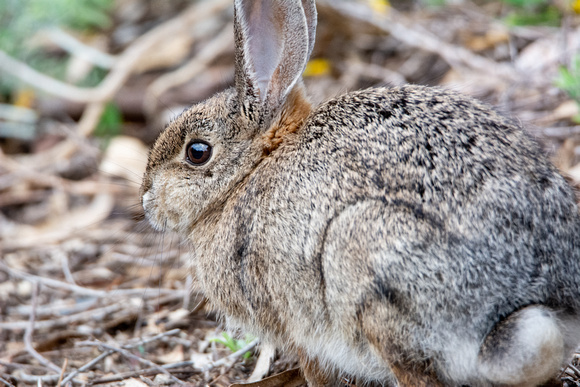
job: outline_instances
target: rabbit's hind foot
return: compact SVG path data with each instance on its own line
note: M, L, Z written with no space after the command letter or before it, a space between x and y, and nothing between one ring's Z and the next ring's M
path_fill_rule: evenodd
M485 339L481 347L478 358L478 367L480 374L495 384L513 386L537 386L555 377L566 355L564 336L560 323L554 311L544 306L532 305L513 313L495 326Z

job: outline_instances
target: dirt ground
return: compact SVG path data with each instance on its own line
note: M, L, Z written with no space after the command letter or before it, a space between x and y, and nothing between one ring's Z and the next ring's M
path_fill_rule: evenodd
M125 0L114 7L114 25L89 37L76 35L83 47L70 49L56 36L42 48L56 57L83 58L82 50L96 49L112 62L102 81L92 88L72 86L66 81L51 82L25 64L0 55L0 77L19 78L18 96L2 96L5 107L19 105L30 120L0 117L0 386L69 384L110 385L163 385L222 386L272 375L297 367L294 358L261 346L256 338L230 339L231 349L223 344L222 330L187 269L187 245L175 235L155 233L145 222L139 200L139 188L149 146L168 121L186 107L232 84L233 76L232 6L229 0L198 2L184 1ZM318 1L319 24L313 57L304 79L312 100L318 102L348 91L377 85L414 83L446 87L480 98L521 122L574 184L580 184L580 128L574 118L579 115L577 103L555 83L561 67L571 67L580 48L580 17L564 2L554 2L561 15L557 26L508 26L505 20L513 10L500 1L474 2L460 0L439 8L412 1L343 1ZM112 134L98 122L111 101L120 114L118 131ZM579 353L560 376L565 386L580 386ZM68 75L88 64L86 60L69 60ZM32 135L13 135L7 128L16 127Z

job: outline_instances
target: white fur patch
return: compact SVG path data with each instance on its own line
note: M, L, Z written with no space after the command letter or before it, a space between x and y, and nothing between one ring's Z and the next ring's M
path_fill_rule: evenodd
M341 338L343 334L328 332L303 336L303 341L299 343L306 350L309 355L318 359L323 367L340 370L363 381L383 381L392 379L392 375L389 371L387 366L368 346L363 350L351 346Z
M152 199L152 194L148 191L142 196L142 201L145 211L149 211L151 209L147 207L150 207Z
M142 205L147 219L154 229L158 231L163 231L163 228L159 222L157 221L156 214L154 214L154 199L153 195L151 191L147 191L142 197Z
M477 378L477 362L479 351L479 343L472 339L452 337L443 342L443 347L442 351L444 355L448 377L452 380L463 380L467 382L471 379L476 380Z
M537 385L554 376L564 359L564 339L554 313L543 307L533 306L521 310L517 318L513 336L507 346L508 353L500 359L495 359L480 363L480 372L491 381L497 383L516 385Z

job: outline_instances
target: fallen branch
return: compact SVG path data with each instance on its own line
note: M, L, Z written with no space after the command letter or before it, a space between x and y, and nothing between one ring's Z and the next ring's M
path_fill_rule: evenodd
M65 358L61 370L57 384L57 387L61 387L61 383L65 385L67 384L62 382L67 366L68 366L68 358Z
M404 17L391 8L387 15L379 14L361 3L355 2L340 2L325 0L320 0L317 6L329 8L337 12L345 18L369 24L391 35L400 41L410 46L415 47L440 56L452 67L468 67L486 73L491 73L512 82L521 78L512 66L496 62L475 54L468 50L448 43L439 39L434 35L419 26L410 26L402 21Z
M173 369L190 367L192 372L199 373L208 371L221 366L231 364L246 353L254 348L258 343L260 339L256 339L251 342L239 350L223 358L209 364L202 369L194 367L194 363L191 361L185 361L167 364L152 368L126 373L108 378L104 378L94 381L95 384L105 383L122 380L128 378L137 376L143 374L151 374L152 371L156 371L158 367L165 369Z
M24 372L20 372L17 376L13 376L19 381L28 384L34 384L38 386L41 386L45 384L49 384L53 385L57 383L61 375L32 375ZM78 384L83 384L82 381L74 380Z
M10 387L15 387L14 385L5 379L1 377L0 378L0 382L5 384L5 386Z
M99 378L91 381L92 385L112 383L144 375L154 375L159 373L156 368L146 368L141 370L118 373L112 376L108 376ZM171 369L175 373L179 373L179 371L185 372L189 372L191 374L195 373L199 373L199 371L192 368L187 369ZM169 368L165 366L161 366L164 368Z
M113 351L118 353L127 358L135 360L139 362L147 365L170 377L173 381L179 384L183 384L183 382L175 377L168 371L164 368L160 366L149 360L143 358L139 356L135 355L128 351L124 349L109 345L101 342L88 341L85 341L78 343L78 346L97 346L105 349L109 351Z
M98 356L69 374L66 378L63 379L62 384L65 385L70 381L77 375L82 372L90 370L93 366L97 364L102 360L116 352L113 350L109 350L103 353ZM150 338L139 340L138 342L128 345L122 347L126 349L137 347L141 345L147 344L165 337L174 335L179 333L181 331L178 329L174 329L157 335ZM151 369L157 370L157 366Z
M147 114L152 114L156 107L157 101L162 94L168 90L176 86L184 83L192 79L206 69L211 62L228 49L233 49L233 24L229 24L223 28L221 33L204 46L197 55L188 62L176 70L167 74L162 75L149 85L145 92L145 97L143 103L144 108Z
M118 57L101 51L85 44L66 32L58 28L52 28L47 32L50 39L57 45L66 51L73 55L83 59L99 67L109 69L113 67L118 59Z
M76 323L88 321L100 321L111 314L120 311L129 312L131 311L124 303L118 303L104 307L95 309L69 316L64 316L60 318L40 321L36 322L36 327L39 329L52 329ZM27 328L27 322L23 321L10 321L8 322L0 322L0 329L8 331L9 330L21 330Z
M140 296L144 298L151 295L157 297L161 295L174 295L177 297L182 297L179 290L171 289L154 288L138 289L116 289L108 291L97 290L91 289L49 278L33 275L9 267L4 262L0 261L0 268L10 274L16 277L33 282L37 282L47 286L72 292L79 295L101 298L128 296Z
M32 338L34 330L35 322L35 310L38 300L38 290L39 286L37 282L32 282L32 293L31 297L32 311L30 315L29 320L24 336L24 342L27 352L41 364L58 374L61 372L61 368L42 356L41 354L37 352L33 346L32 342Z
M66 385L68 383L73 380L73 378L79 374L79 373L90 370L93 366L97 364L102 360L111 355L115 352L111 350L110 351L104 352L102 353L92 360L76 370L72 372L68 375L62 380L62 385Z

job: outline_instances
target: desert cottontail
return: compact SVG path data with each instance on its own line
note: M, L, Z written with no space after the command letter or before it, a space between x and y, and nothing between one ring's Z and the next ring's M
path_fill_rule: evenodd
M343 374L360 383L407 386L451 386L536 385L552 380L580 341L580 220L573 190L521 128L478 101L442 89L413 86L371 89L347 94L313 108L304 95L301 77L314 43L316 15L314 0L235 0L236 71L234 87L188 109L164 130L152 149L142 187L142 200L148 220L157 228L175 230L191 242L191 263L208 299L232 326L239 327L300 356L305 376L311 386L336 385Z

